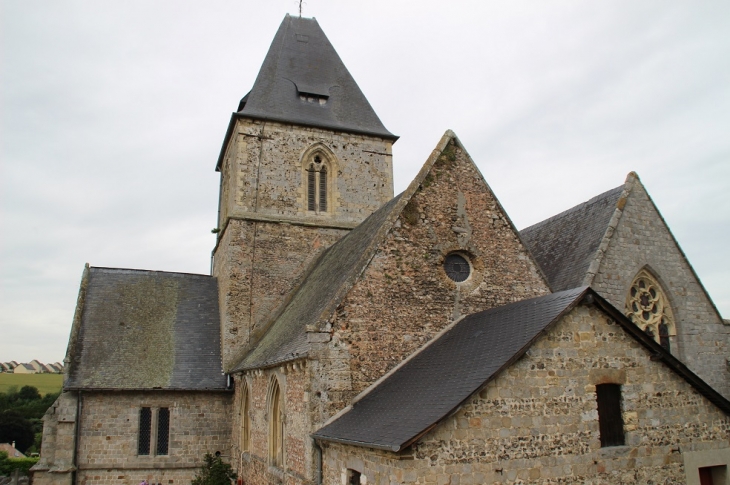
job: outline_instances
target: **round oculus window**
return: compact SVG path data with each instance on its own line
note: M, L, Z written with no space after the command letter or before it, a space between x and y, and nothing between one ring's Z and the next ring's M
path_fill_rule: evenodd
M452 253L452 254L447 255L443 263L444 269L448 277L457 283L465 281L470 275L471 269L470 265L466 258L459 254Z

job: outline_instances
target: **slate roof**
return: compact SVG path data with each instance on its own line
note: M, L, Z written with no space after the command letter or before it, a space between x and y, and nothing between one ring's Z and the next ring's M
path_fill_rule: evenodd
M520 231L520 235L545 275L552 289L557 292L586 284L584 279L591 263L594 258L624 189L622 185L597 196L568 210Z
M352 409L314 434L315 438L364 445L377 448L399 451L457 408L464 400L517 358L531 343L547 325L554 321L586 292L585 287L503 306L467 316L439 338L408 361L353 405Z
M226 379L222 371L217 282L215 278L203 275L106 268L89 268L85 274L67 355L69 361L64 389L113 389L226 390Z
M232 118L222 149L219 166L236 117L243 117L318 127L340 131L373 135L394 140L398 138L386 129L315 19L294 17L287 14L279 27L250 92L244 96Z
M399 452L414 442L459 408L462 403L522 356L545 331L585 298L607 312L614 320L653 354L653 358L664 362L724 412L730 415L730 403L590 288L582 287L522 301L467 316L370 388L348 410L313 434L313 438Z

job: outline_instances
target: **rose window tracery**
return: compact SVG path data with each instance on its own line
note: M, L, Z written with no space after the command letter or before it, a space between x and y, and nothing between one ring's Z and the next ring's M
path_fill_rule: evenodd
M642 270L637 276L631 286L627 297L626 310L628 316L633 322L668 350L670 350L670 337L676 336L676 331L673 316L665 294L658 282L646 271Z

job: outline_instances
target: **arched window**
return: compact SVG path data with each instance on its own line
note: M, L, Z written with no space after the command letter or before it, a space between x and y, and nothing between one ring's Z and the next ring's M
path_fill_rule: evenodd
M283 415L281 391L277 379L273 378L271 384L269 396L269 457L272 465L279 467L283 464L284 455L283 450Z
M676 328L672 311L665 293L655 277L649 273L646 269L642 269L637 275L631 285L627 296L626 307L627 316L637 325L669 351L671 351L671 342L676 335Z
M251 425L250 418L250 397L248 387L245 378L242 378L241 398L240 415L241 430L240 439L240 446L241 452L245 452L249 451L250 435L250 429Z
M307 210L319 213L327 212L328 208L328 173L327 164L320 155L315 155L312 160L308 165L306 170L307 180Z

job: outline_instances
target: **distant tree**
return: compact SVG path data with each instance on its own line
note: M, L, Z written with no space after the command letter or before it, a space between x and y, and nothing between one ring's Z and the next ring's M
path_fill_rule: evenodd
M231 485L231 481L236 480L237 475L233 470L230 464L223 462L219 456L214 456L208 453L204 457L204 463L192 482L192 485Z
M28 385L22 387L18 393L18 399L26 401L40 400L41 396L37 388L33 386L26 386Z
M35 435L32 423L16 411L9 410L0 412L0 442L7 443L16 442L15 446L20 452L24 452L34 443Z

